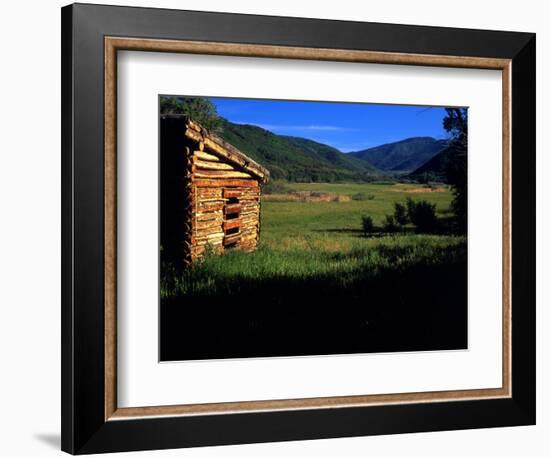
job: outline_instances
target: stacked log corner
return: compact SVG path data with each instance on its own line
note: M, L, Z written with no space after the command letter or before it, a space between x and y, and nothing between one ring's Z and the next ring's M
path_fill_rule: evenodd
M260 185L266 178L261 167L228 144L209 134L197 124L184 117L162 117L161 122L161 240L163 261L186 265L204 256L207 251L220 254L233 248L251 252L256 248L259 237L260 205Z

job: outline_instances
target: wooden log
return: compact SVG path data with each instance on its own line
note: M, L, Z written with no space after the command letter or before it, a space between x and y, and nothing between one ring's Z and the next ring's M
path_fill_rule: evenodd
M239 201L243 203L254 204L259 204L259 196L250 194L242 193L241 198L239 198Z
M243 190L241 189L223 189L223 197L226 198L240 198L243 192Z
M260 196L259 192L257 188L251 188L251 191L243 191L241 195L241 199L253 199L258 200Z
M247 241L256 242L258 238L256 233L242 233L241 235L241 239L243 242Z
M252 245L256 244L256 239L255 237L247 236L242 236L240 242L241 245Z
M218 246L223 246L223 239L219 239L215 240L199 240L195 242L194 247L204 247L208 245L215 247Z
M246 188L228 189L224 189L223 194L223 198L237 198L240 200L254 200L252 199L258 200L259 196L259 187L253 187Z
M206 161L211 162L218 162L221 160L218 156L210 154L201 150L199 151L195 151L194 154L194 158L198 160Z
M220 224L223 222L223 218L220 216L213 216L209 214L205 214L197 217L196 218L196 223L200 223L217 222Z
M222 202L215 200L217 201L198 201L195 208L195 213L202 213L212 211L219 211L223 210L225 204Z
M196 188L195 192L193 197L199 202L218 200L218 201L222 200L222 188L216 187L214 188Z
M242 187L229 190L227 191L235 191L239 192L241 196L250 196L259 195L259 191L260 189L257 184L257 181L255 186L246 187Z
M251 241L255 243L257 242L258 238L258 234L256 233L243 233L242 236L242 240L245 241Z
M237 203L235 204L229 204L225 205L225 212L226 216L228 214L238 213L241 212L241 204Z
M247 211L254 211L259 210L260 207L258 202L242 201L240 203L242 212Z
M252 177L249 173L232 170L208 170L196 169L193 173L194 177L200 178L221 179L225 179L242 178L247 179Z
M236 233L238 234L232 234L224 237L223 242L224 247L226 245L237 243L239 242L241 237L240 234Z
M238 228L240 227L241 223L239 219L235 219L231 220L227 220L223 222L223 229L225 230L229 229Z
M219 212L211 212L196 214L195 217L196 221L199 222L212 221L214 220L223 221L223 214L220 210Z
M221 239L211 240L199 240L195 242L194 247L204 247L208 245L214 246L223 246L223 239L219 238Z
M254 244L257 242L257 238L255 234L249 234L247 235L242 235L241 239L241 243L244 244Z
M194 171L201 170L236 170L232 165L221 162L212 162L200 160L195 157L193 160L194 166Z
M192 240L209 239L223 238L224 234L221 223L220 226L214 229L210 228L202 229L196 229L194 233L191 238Z
M212 221L196 222L192 236L193 236L197 239L216 238L220 236L220 234L224 234L223 229L223 220L219 221Z
M210 179L198 178L193 181L194 185L198 187L253 187L257 186L257 181L252 179L248 180L242 179Z
M200 241L212 240L221 239L226 235L222 230L221 224L217 229L213 230L210 228L197 230L192 236L190 242L192 243L196 243Z
M187 125L192 129L198 131L196 132L201 132L201 126L192 120L191 119L187 119Z
M218 228L222 226L223 221L212 220L214 221L210 221L196 222L195 229L196 232L206 229L214 229Z
M194 238L193 241L193 246L201 246L209 244L222 244L224 236L220 237L207 239L205 238Z
M199 143L203 141L203 138L201 134L195 130L190 128L188 128L187 130L186 128L185 134L187 137Z
M257 232L257 226L253 225L244 226L241 224L240 228L240 232L244 234L256 234Z
M246 209L241 209L240 216L244 218L247 217L254 217L256 221L258 219L260 213L259 209L252 209L244 210Z

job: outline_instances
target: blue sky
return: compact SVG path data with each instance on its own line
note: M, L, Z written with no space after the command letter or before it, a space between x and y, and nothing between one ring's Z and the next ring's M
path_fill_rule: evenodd
M438 139L447 137L441 123L445 114L444 109L438 107L368 104L356 103L301 102L294 101L260 100L221 98L210 98L217 108L219 114L234 123L258 125L277 134L295 136L307 138L330 145L344 152L356 151L414 136L431 136Z

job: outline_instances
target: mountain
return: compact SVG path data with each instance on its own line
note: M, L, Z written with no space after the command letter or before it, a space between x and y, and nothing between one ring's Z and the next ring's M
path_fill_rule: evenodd
M437 180L446 182L446 168L451 156L456 151L451 147L446 147L428 161L409 174L408 177L412 179L424 181L433 181Z
M444 140L437 140L431 137L412 137L397 142L385 144L375 147L355 152L347 153L356 158L367 161L372 165L383 171L400 172L409 172L414 170L431 159L445 147L447 142Z
M277 135L260 127L244 124L235 124L223 119L221 132L217 134L269 170L272 179L285 179L289 181L304 182L363 181L371 181L381 176L381 172L366 161L358 159L343 153L333 147L303 138Z

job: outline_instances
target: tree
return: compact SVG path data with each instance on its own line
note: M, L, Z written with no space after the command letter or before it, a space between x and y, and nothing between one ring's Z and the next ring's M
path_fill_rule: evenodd
M446 108L447 115L443 120L443 127L448 132L451 137L450 147L453 150L446 167L446 174L448 183L450 184L453 192L453 200L450 207L455 215L456 224L458 232L465 233L467 229L467 161L468 139L468 113L467 108Z
M396 232L400 230L400 226L395 222L395 219L393 215L385 215L385 219L383 223L383 230L388 233L391 233Z
M436 205L425 200L415 201L409 197L406 202L406 205L409 219L416 228L416 232L421 233L432 233L437 231L438 227L438 220L436 214Z
M409 220L407 213L407 209L406 206L398 202L394 202L394 218L398 225L403 226L407 224Z
M222 120L218 114L215 106L209 99L202 97L176 97L172 96L168 97L162 96L160 100L160 114L182 114L188 116L208 130L214 132L220 132L222 125Z
M367 215L362 217L362 227L363 231L365 234L369 234L373 232L374 230L374 225L373 218Z

